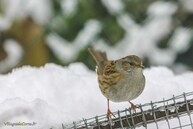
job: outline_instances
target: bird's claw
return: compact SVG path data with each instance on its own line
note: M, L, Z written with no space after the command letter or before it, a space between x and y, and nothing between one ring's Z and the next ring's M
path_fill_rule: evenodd
M114 118L115 116L110 110L109 108L107 111L107 118L110 119L111 119L112 115Z
M139 108L139 105L136 105L131 102L129 102L131 105L131 110L135 112L136 112L136 108Z

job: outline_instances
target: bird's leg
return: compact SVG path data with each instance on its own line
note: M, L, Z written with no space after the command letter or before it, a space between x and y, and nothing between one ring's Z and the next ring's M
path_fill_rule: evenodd
M110 117L110 120L112 115L115 117L113 113L111 112L109 103L109 99L107 99L107 118L109 119Z
M136 105L129 101L129 102L131 105L131 111L132 109L135 113L136 112L136 108L138 108L138 105Z

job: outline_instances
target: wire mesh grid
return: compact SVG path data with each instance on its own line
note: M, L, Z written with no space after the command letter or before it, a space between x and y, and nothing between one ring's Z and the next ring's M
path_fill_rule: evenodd
M161 101L146 103L148 104L139 105L139 109L138 107L135 113L130 108L120 111L114 112L115 117L111 119L107 119L106 115L97 116L92 118L82 120L77 122L73 122L73 124L68 125L64 126L63 124L63 129L65 128L72 129L113 129L117 128L124 129L156 129L193 129L193 121L192 123L193 115L193 92L188 92L190 93L183 93L182 95L176 96L171 97L173 98L168 99L164 99Z

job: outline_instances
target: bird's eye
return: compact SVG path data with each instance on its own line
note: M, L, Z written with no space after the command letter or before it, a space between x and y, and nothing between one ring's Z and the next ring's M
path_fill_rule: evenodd
M122 62L122 68L124 68L126 70L130 68L130 64L126 61Z

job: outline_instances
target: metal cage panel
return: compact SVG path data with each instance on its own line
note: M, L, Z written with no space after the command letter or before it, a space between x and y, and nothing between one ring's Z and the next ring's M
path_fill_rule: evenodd
M183 93L182 95L176 96L171 97L173 98L167 99L163 99L162 101L154 102L146 103L148 104L139 105L139 107L135 113L132 112L130 108L120 111L114 112L115 118L109 119L107 119L106 115L97 116L89 119L84 119L81 121L77 122L73 122L73 124L62 126L63 128L74 129L113 129L117 128L122 129L171 129L193 129L193 92L188 92L190 93Z

